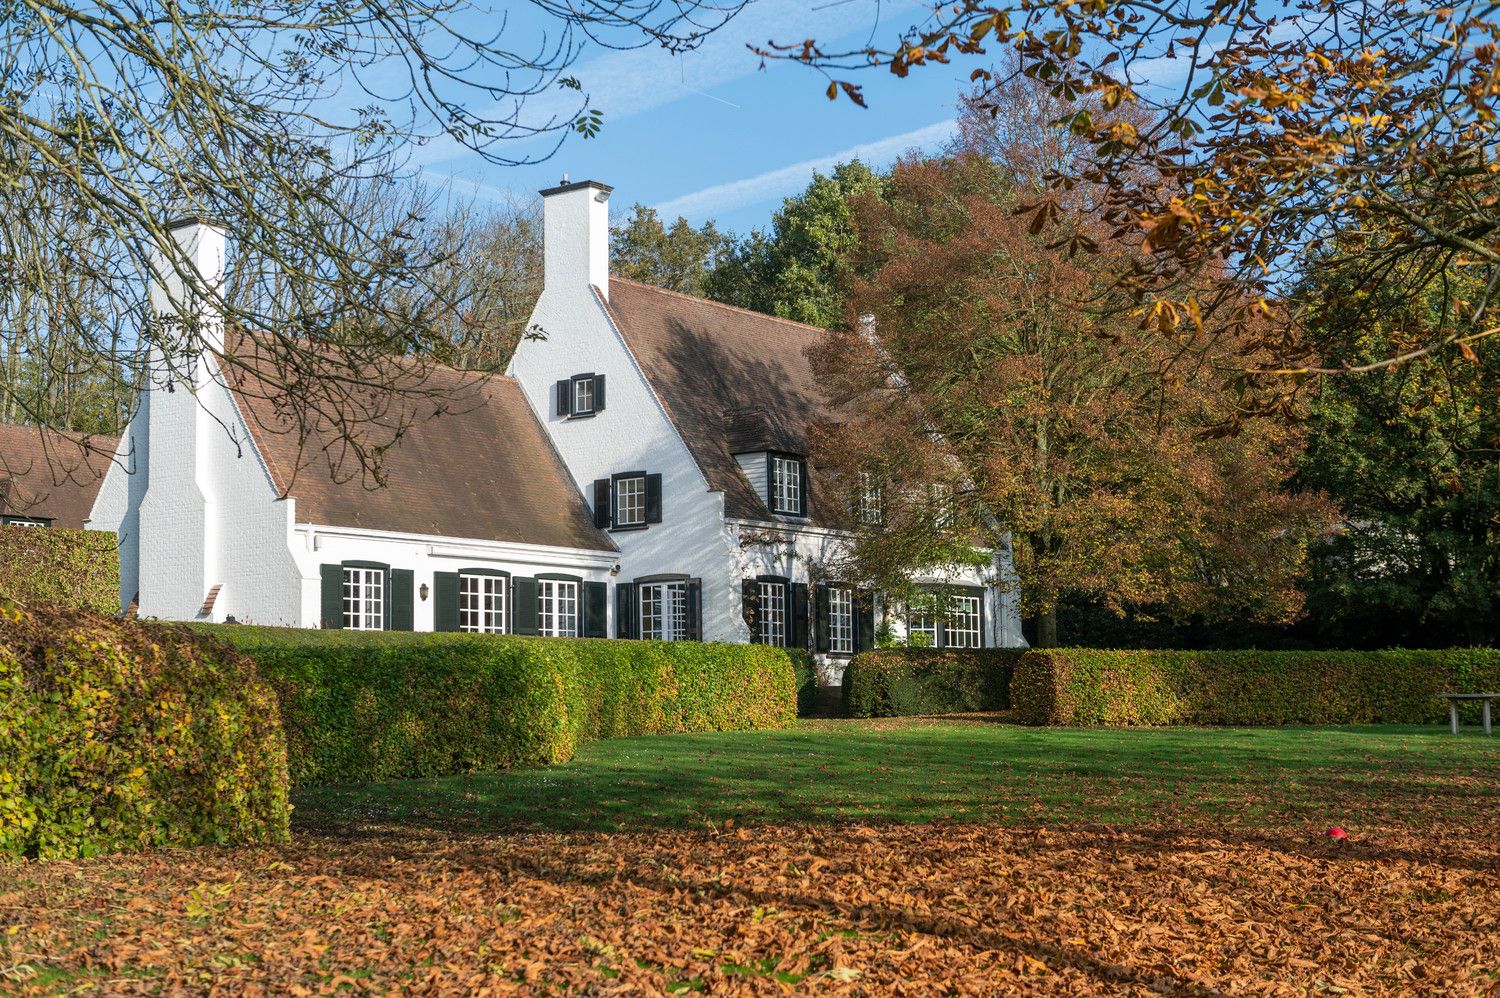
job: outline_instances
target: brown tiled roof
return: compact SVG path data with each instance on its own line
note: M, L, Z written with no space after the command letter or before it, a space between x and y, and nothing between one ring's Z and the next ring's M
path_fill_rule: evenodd
M381 481L374 480L348 451L344 436L325 417L296 418L256 374L268 360L258 350L241 346L230 379L238 403L279 491L297 499L296 520L304 523L597 550L616 550L612 542L596 528L582 497L514 378L442 367L402 368L406 393L393 393L389 408L368 416L371 439L392 437L397 426L410 422L379 460Z
M30 426L0 424L0 513L51 520L55 527L82 528L89 516L118 441L115 437L95 436L75 438L53 431Z
M741 472L733 454L766 449L807 454L807 435L814 424L835 418L818 386L806 351L824 335L823 330L611 276L608 307L612 317L712 488L725 494L726 516L758 520L777 520ZM820 521L817 488L811 497L811 520Z

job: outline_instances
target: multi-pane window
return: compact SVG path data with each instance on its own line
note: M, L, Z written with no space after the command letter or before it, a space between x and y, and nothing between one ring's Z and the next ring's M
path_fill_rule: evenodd
M760 642L764 644L781 647L786 646L786 621L787 601L786 586L782 583L761 581L759 585L758 623Z
M687 640L687 589L686 582L641 583L639 587L641 634L643 639L678 641Z
M575 379L572 383L573 392L572 413L576 415L589 414L594 413L595 403L595 383L592 377Z
M854 650L854 618L853 591L847 588L830 588L828 592L829 617L828 624L829 651L835 654L852 654Z
M858 500L858 517L861 524L868 525L880 525L883 519L881 484L869 472L861 472Z
M47 519L34 518L11 516L0 517L0 525L4 525L24 527L39 527L44 528L50 526L51 521Z
M374 568L344 567L343 572L343 628L353 630L385 630L385 570Z
M573 637L578 634L578 584L574 582L554 580L538 580L539 633L546 636Z
M938 618L930 613L914 613L908 616L907 636L908 642L912 647L937 647L939 635Z
M802 461L794 457L772 456L770 464L772 488L773 512L795 515L803 515L802 474Z
M646 480L643 476L615 479L614 489L616 509L615 508L615 526L631 526L644 525L646 521Z
M944 647L967 648L982 647L980 596L952 596L949 601L949 612L945 622L944 637Z
M459 578L459 627L463 632L504 633L506 629L506 617L507 597L505 576L462 574Z

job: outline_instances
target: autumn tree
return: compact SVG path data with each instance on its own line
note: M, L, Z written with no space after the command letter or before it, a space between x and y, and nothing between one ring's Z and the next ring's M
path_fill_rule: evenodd
M1021 196L1004 166L972 152L942 159L902 161L886 182L884 196L860 199L855 217L868 278L853 283L849 324L819 348L814 362L844 418L821 432L816 458L855 497L862 481L880 483L885 506L880 527L861 531L848 569L888 593L910 595L912 569L972 561L977 551L1012 548L1023 607L1039 618L1038 642L1055 644L1057 607L1064 595L1096 599L1116 612L1152 607L1175 615L1288 620L1298 613L1306 545L1331 515L1318 496L1285 492L1298 452L1296 436L1276 424L1259 424L1238 435L1204 435L1236 402L1214 366L1174 367L1169 353L1126 333L1116 313L1096 306L1133 260L1093 219L1079 214L1069 221L1099 246L1096 253L1071 257L1032 232L1015 212Z
M1068 108L1055 120L1090 147L1076 168L1054 175L1047 195L1023 199L1038 232L1069 223L1060 201L1079 183L1100 186L1108 194L1100 213L1107 235L1143 250L1117 278L1141 331L1178 341L1180 363L1192 365L1245 352L1236 369L1248 390L1241 412L1291 413L1295 393L1317 376L1369 369L1445 352L1470 358L1476 343L1500 330L1494 293L1500 285L1500 175L1495 164L1500 24L1488 3L1322 2L1279 7L1249 0L1088 3L934 2L894 37L842 51L814 40L784 39L760 47L767 57L798 60L827 74L827 95L864 101L859 72L881 68L903 77L924 67L970 60L985 103L1003 113L1006 89L1016 79L1034 80ZM1346 331L1319 341L1305 335L1305 319L1318 304L1300 291L1345 283L1413 300L1440 286L1458 271L1472 291L1459 308L1389 338L1384 354L1349 353ZM1093 112L1086 100L1111 111L1130 106L1147 112L1148 126ZM989 62L1009 48L1019 61L997 73ZM1301 279L1314 269L1329 276L1312 285ZM1228 266L1238 281L1213 280Z
M614 227L611 242L611 272L618 276L692 295L702 295L705 277L725 255L733 244L733 237L719 231L712 219L697 228L680 215L669 227L663 223L654 208L636 203L625 221Z

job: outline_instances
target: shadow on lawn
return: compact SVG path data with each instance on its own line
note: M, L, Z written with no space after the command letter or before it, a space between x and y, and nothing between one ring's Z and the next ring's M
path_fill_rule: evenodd
M808 724L784 731L702 734L620 739L586 745L574 762L562 766L298 792L298 824L305 829L326 831L370 824L450 831L603 831L701 828L751 824L966 821L1014 824L1191 823L1226 831L1242 825L1407 824L1484 814L1500 808L1500 780L1476 778L1481 769L1500 770L1498 746L1447 736L1443 729L1294 728L1278 729L1067 730L942 721L896 726L845 721Z

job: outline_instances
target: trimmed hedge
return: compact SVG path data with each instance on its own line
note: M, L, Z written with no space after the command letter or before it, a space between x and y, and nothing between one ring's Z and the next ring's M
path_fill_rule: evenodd
M9 599L23 606L66 606L92 610L107 615L119 614L121 595L117 536L112 532L8 526L0 526L0 599Z
M1500 649L1269 652L1265 651L1163 651L1059 649L1029 652L1019 661L1011 690L1018 719L1031 724L1070 725L1252 725L1390 723L1435 723L1447 719L1447 706L1435 693L1500 690ZM1478 706L1463 710L1477 718Z
M1014 665L1024 652L1020 649L949 649L893 648L860 653L853 658L844 674L845 708L851 717L882 717L1010 709L1010 686Z
M293 784L302 785L430 776L566 761L582 740L620 735L780 727L795 717L796 691L792 664L783 650L764 647L697 643L510 637L490 635L345 632L217 625L211 629L254 657L280 697Z
M286 752L274 692L259 680L253 661L228 646L179 626L124 621L74 609L25 609L0 603L0 856L44 858L73 857L150 847L282 841L288 837L289 814Z

